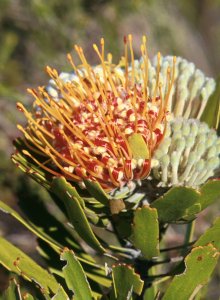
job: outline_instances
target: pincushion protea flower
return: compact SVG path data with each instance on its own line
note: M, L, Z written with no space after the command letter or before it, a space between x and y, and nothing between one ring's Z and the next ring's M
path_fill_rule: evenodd
M167 70L166 86L163 93L159 78L160 68L160 54L158 54L157 76L153 95L149 98L148 85L148 56L146 46L146 40L144 36L141 48L142 56L141 73L137 75L132 45L132 38L130 34L124 41L124 49L125 53L121 64L123 69L113 64L111 55L105 56L104 39L101 39L101 50L94 44L94 49L100 59L100 65L94 68L89 65L82 50L79 46L75 46L75 50L81 61L81 65L77 67L69 53L68 58L74 70L73 80L69 81L62 80L55 69L47 67L47 71L56 87L55 96L44 87L40 87L36 90L28 90L35 98L32 112L27 111L22 104L18 102L18 109L24 113L28 121L27 125L24 129L21 125L17 126L24 134L24 139L27 149L23 151L22 155L29 157L34 163L51 174L57 176L63 175L70 181L83 185L83 180L87 179L98 182L107 192L128 185L132 182L139 182L148 176L151 168L151 157L165 135L168 102L175 74L175 57L172 68L168 65Z

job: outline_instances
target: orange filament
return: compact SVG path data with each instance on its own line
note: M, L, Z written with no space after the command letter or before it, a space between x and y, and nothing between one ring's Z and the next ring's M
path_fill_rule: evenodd
M112 64L112 55L108 54L106 59L104 38L100 40L101 50L94 43L93 47L99 59L101 72L90 66L85 56L82 48L75 44L74 48L81 62L81 66L76 66L72 57L69 53L67 58L74 70L77 80L66 82L61 79L57 71L49 67L45 68L48 74L54 81L59 100L53 98L45 87L40 87L36 90L27 89L35 98L34 107L35 111L34 115L27 111L22 104L18 103L18 109L22 111L27 118L28 124L26 128L18 126L25 136L25 146L31 151L23 150L23 154L29 157L41 168L55 176L64 175L69 180L80 183L86 178L98 181L105 190L109 191L115 188L119 188L133 180L141 180L149 175L152 152L156 149L165 133L166 127L166 114L171 91L175 76L175 59L174 57L172 70L167 69L166 91L163 95L162 87L160 81L161 57L159 52L155 85L152 100L149 96L148 85L148 55L145 36L143 36L141 45L142 63L139 74L136 69L132 41L132 34L124 38L124 72L123 76L118 68ZM141 134L150 152L150 160L142 159L134 159L135 156L129 143L129 137L134 134ZM33 154L42 155L43 162L36 158Z

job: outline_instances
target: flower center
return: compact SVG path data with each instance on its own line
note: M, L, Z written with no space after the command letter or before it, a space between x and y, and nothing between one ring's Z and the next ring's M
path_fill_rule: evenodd
M44 87L28 91L35 97L34 110L34 115L30 114L21 104L17 104L29 120L26 130L19 126L26 136L26 143L30 149L45 157L43 163L30 153L24 152L43 168L55 175L59 174L59 170L67 179L83 184L83 180L87 179L99 182L103 188L109 191L115 188L120 188L133 180L138 181L145 178L150 173L150 162L152 154L162 140L166 127L167 106L174 78L175 60L173 65L172 74L169 66L167 70L167 83L164 94L162 92L159 75L160 71L160 54L158 54L158 66L155 90L151 99L148 94L148 60L146 46L146 38L144 38L141 47L143 61L140 75L136 74L132 44L132 36L125 40L125 55L122 61L121 68L112 64L110 54L105 60L104 49L104 39L101 40L101 52L95 44L95 50L100 60L100 65L94 68L89 65L84 55L82 48L76 46L74 47L82 63L78 68L69 54L68 59L73 67L75 73L72 80L68 81L62 80L57 71L48 67L47 71L56 87L52 94ZM128 48L130 51L131 63L128 58ZM137 76L141 76L141 83Z

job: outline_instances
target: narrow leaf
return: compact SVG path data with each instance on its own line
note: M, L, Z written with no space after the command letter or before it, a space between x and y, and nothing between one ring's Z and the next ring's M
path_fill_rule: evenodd
M58 292L53 296L51 300L69 300L69 298L64 290L62 286L60 286Z
M108 199L111 198L107 195L98 182L96 182L89 180L84 180L84 182L86 186L87 189L91 195L92 196L97 200L103 204L106 205L108 205Z
M144 258L149 259L159 256L159 230L157 210L155 208L151 208L147 206L141 208L139 208L135 211L134 215L132 231L133 233L131 238L136 248L140 249L142 254Z
M85 299L88 300L92 300L92 296L91 289L88 282L85 274L81 265L74 254L71 250L65 249L61 255L61 260L63 260L67 262L63 269L63 272L66 283L69 289L73 291L75 300L81 300Z
M79 200L75 193L75 189L62 177L53 179L51 190L52 190L59 198L64 204L66 208L66 212L67 212L70 223L74 226L75 229L82 239L84 239L87 244L96 250L100 252L105 252L105 250L100 243L93 232L89 223L87 219L84 211L81 205L82 204Z
M9 214L22 224L29 230L32 232L37 236L43 240L47 243L48 243L53 247L58 250L59 250L63 247L48 235L41 229L37 227L33 224L23 218L14 210L10 207L5 204L4 202L0 201L0 210L7 214Z
M143 300L155 300L155 288L156 287L152 286L148 288L147 288L144 294Z
M84 209L85 205L83 198L81 197L80 196L77 191L76 188L66 181L64 177L57 177L53 179L51 188L52 192L55 192L56 194L56 190L53 189L59 188L57 189L62 189L62 192L69 195L69 197L75 198L77 199L79 203Z
M50 289L53 293L56 293L59 287L57 282L54 277L41 267L34 261L23 252L7 241L4 238L0 237L0 263L7 269L17 274L22 276L26 279L30 281L34 281L36 283L48 293Z
M34 163L32 159L29 158L31 157L25 156L23 154L23 150L30 152L31 152L30 147L29 149L22 138L17 138L13 143L17 150L12 156L12 160L21 170L26 172L30 177L48 189L50 185L49 182L51 178L52 177L50 173L44 170Z
M183 274L175 276L173 280L166 291L165 296L164 294L163 300L187 300L191 299L195 296L199 289L201 287L207 283L217 263L218 258L219 254L215 248L210 244L203 247L200 246L193 249L189 255L185 259L186 268Z
M140 295L142 291L144 282L141 280L139 275L134 272L134 269L127 265L118 265L113 267L112 272L113 284L115 296L116 299L119 300L131 299L132 295L132 291L133 292L137 294Z
M20 288L15 279L13 278L12 278L9 283L9 284L8 288L4 291L2 295L0 295L0 299L3 300L22 300L21 295Z

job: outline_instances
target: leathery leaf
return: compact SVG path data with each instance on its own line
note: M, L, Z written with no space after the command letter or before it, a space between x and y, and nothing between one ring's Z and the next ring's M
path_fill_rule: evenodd
M58 291L53 297L51 300L69 300L69 298L64 290L62 286L60 286Z
M47 293L51 290L54 294L59 290L59 285L54 277L45 270L23 252L10 243L6 240L0 236L0 263L7 269L19 275L21 275L26 279L34 282L38 285Z
M144 258L149 259L159 256L159 228L157 211L155 208L151 208L147 206L143 206L145 207L139 208L135 211L134 216L132 230L132 236L131 238L136 248L140 249L142 254Z
M113 283L114 293L115 299L119 300L132 299L132 294L133 292L139 295L141 294L143 287L144 282L141 280L139 275L135 273L134 269L128 265L120 264L113 267L112 272Z
M159 220L162 222L175 222L182 219L186 220L194 218L196 214L210 205L216 201L220 196L220 180L210 180L206 183L198 190L188 187L173 187L166 193L153 202L150 206L157 209L158 213Z
M92 196L101 203L105 205L108 205L108 199L111 198L107 195L98 182L94 182L90 180L84 180L84 182L86 186L87 189L91 195Z
M218 251L213 247L214 246L210 244L204 247L200 246L195 248L190 252L185 259L185 263L186 267L184 272L181 275L175 276L165 293L163 300L185 300L194 299L194 297L197 293L201 287L207 283L217 263L219 255Z
M201 235L194 245L195 246L204 246L208 244L208 243L212 243L213 246L219 251L220 251L220 217L216 219L212 227L208 228L205 233Z
M64 250L61 255L61 260L66 261L66 265L63 268L63 270L64 278L68 287L71 291L73 291L75 300L81 300L85 299L88 300L92 300L92 296L91 289L88 282L85 274L81 265L72 251L68 249L64 249Z
M62 246L53 239L48 235L44 232L42 228L38 227L31 223L27 220L22 217L14 210L6 204L4 202L0 201L0 210L7 214L9 214L22 224L29 230L35 234L37 236L49 244L54 248L58 250L60 250Z
M175 222L179 220L184 216L185 216L188 209L193 206L197 202L199 197L199 193L195 190L191 188L181 187L174 187L169 190L169 191L159 198L152 203L151 206L152 207L157 209L158 215L160 221L165 223L168 222Z
M84 211L82 205L82 201L78 197L75 190L63 177L59 177L54 179L53 180L51 189L59 198L64 204L66 208L67 215L70 222L74 227L74 228L80 236L89 246L98 251L103 253L105 250L100 243L93 232L91 227L87 219Z

